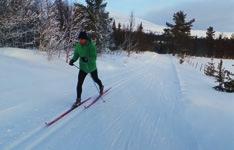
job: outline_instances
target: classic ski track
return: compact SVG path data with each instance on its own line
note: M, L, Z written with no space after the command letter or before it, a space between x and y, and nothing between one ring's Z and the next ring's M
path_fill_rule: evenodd
M165 58L157 57L153 57L143 63L139 66L133 66L130 70L122 71L119 73L115 73L107 78L105 78L107 83L111 83L110 87L112 87L111 93L105 97L108 103L120 103L110 97L116 97L121 91L125 96L124 100L129 101L123 105L111 106L113 108L122 110L117 114L114 114L115 117L109 119L110 123L106 125L106 128L101 132L101 136L108 136L110 131L115 130L115 136L113 136L107 149L116 149L116 146L119 145L118 149L122 150L142 149L144 144L149 144L151 149L160 149L161 144L170 145L166 148L175 148L173 140L176 136L175 126L172 126L171 132L169 133L167 137L162 136L162 131L161 131L168 122L168 120L173 118L182 105L181 98L183 100L180 82L176 68L171 57L163 56ZM36 149L42 143L54 135L59 134L58 132L63 128L73 131L74 123L79 121L79 115L82 110L81 109L71 113L68 117L64 118L61 122L59 122L48 129L43 128L40 126L34 130L33 130L26 136L14 142L13 146L7 149L16 149L20 148L27 149ZM125 115L130 112L131 118L128 123L134 126L127 129L121 127L123 122L127 123ZM179 85L176 89L178 95L174 97L172 94L168 94L168 90L175 90L169 88L173 84ZM163 61L167 57L167 64L166 68L159 72L160 66L157 62ZM158 74L170 74L174 75L169 81L165 78L162 80ZM105 107L105 103L102 105L97 105L102 102L98 102L95 106L97 110L104 110L109 108ZM143 94L148 93L155 93L155 97L145 99ZM152 109L156 109L164 106L166 109L161 109L156 113L152 112ZM184 145L191 149L197 149L196 145ZM141 138L147 138L147 143L140 144ZM83 143L82 138L78 138L76 142ZM90 126L92 122L88 121L86 126ZM124 142L121 138L125 136L126 140ZM86 139L90 138L91 135L86 135ZM90 113L95 110L90 109ZM130 86L128 85L134 85L139 87ZM140 90L142 92L136 92ZM190 128L188 125L186 128ZM140 132L136 132L137 129Z
M185 104L181 102L185 101L186 97L184 93L183 84L183 83L180 77L180 73L179 70L178 70L174 60L172 56L170 56L170 59L173 66L174 70L176 73L176 77L178 81L179 88L181 93L182 98L180 100L182 105L183 105ZM190 149L197 149L195 150L200 149L196 134L193 133L193 128L189 126L191 134L194 134L192 135L193 139L193 143L194 142L196 147L194 148L194 144L192 148L192 146L190 146Z
M145 117L140 117L145 120L141 120L141 123L139 118L135 124L139 124L147 121L148 120L147 125L142 125L145 129L148 125L150 131L152 131L153 138L150 139L150 143L152 146L152 148L157 149L160 142L166 142L164 143L171 145L170 140L173 140L173 137L175 133L171 133L171 137L168 137L169 141L165 141L163 137L158 136L158 131L160 127L164 125L166 120L165 119L168 115L168 117L172 117L174 112L177 109L175 109L180 103L178 104L179 97L174 98L169 96L162 91L164 91L168 90L164 87L161 87L161 88L160 92L156 93L159 95L159 100L158 98L159 103L163 106L165 106L165 102L162 101L166 101L166 107L170 107L169 112L164 112L160 111L156 121L152 120L152 116L151 118L149 114L147 118L147 113L146 109L141 109L138 113L143 115ZM160 83L160 79L155 77L156 74L152 73L150 73L144 78L150 78L149 82L144 84L148 85L143 89L149 92L149 90L152 90L151 92L153 92L153 85L154 87L159 81ZM117 136L113 141L112 144L113 148L118 141L119 140L121 140L121 135L124 131L116 125L116 129L118 129ZM133 144L130 137L133 132L132 127L130 129L131 131L129 132L128 136L128 141L126 141L124 149L131 149L132 144ZM172 73L177 73L175 69L173 63L172 65L172 61L169 70L173 72ZM126 112L122 112L119 116L113 123L114 124L120 120L123 114L127 112L126 108ZM177 75L178 74L175 74L175 76L173 79L174 82L179 82ZM192 149L196 149L198 147L189 147ZM177 93L181 93L180 87ZM144 101L143 105L149 103L145 102ZM148 71L150 71L150 67L148 67ZM139 137L140 140L140 137L138 136L137 135L136 138ZM144 91L141 92L144 93ZM130 95L129 98L131 97Z
M36 146L45 139L56 131L65 126L66 126L67 122L71 121L78 113L79 112L71 112L70 117L64 118L62 122L64 123L57 123L60 125L54 125L54 127L51 131L47 132L41 134L42 131L43 133L44 127L39 126L39 127L35 129L30 132L26 136L21 138L10 145L12 146L5 148L8 149L12 149L16 148L17 150L18 146L19 146L23 147L27 149L31 149L35 146ZM120 77L116 82L111 85L112 86L112 91L114 91L128 80L129 80L129 76L127 76L123 78L123 74L131 74L131 78L135 76L139 76L143 73L138 69L145 65L146 64L141 64L143 65L141 66L137 66L129 70L126 70L126 72L118 74L119 78ZM113 77L108 80L114 79L116 77ZM35 140L32 139L32 137L35 137ZM136 72L138 72L137 74L133 74ZM30 143L32 144L27 144ZM47 128L46 130L48 130ZM120 84L117 84L118 83Z
M136 101L132 101L134 102L128 103L129 104L125 106L125 111L121 112L116 118L115 117L113 121L110 122L112 123L107 126L110 126L106 128L104 132L103 130L103 134L107 134L109 130L111 130L113 128L118 130L117 133L118 134L114 137L112 138L114 138L111 144L111 147L114 146L117 141L121 138L121 133L122 135L123 130L117 126L117 123L124 115L129 109L127 109L131 106L129 105L133 105L137 102ZM130 82L134 82L135 79L143 79L144 77L142 73L139 74L135 76L135 77L121 85L121 89L122 88L126 87L127 83L129 84ZM131 95L133 94L131 93L128 97L128 99L135 99L135 97ZM116 89L115 92L117 93ZM145 72L144 70L143 72ZM114 94L113 92L112 94Z
M123 132L123 130L118 125L118 121L121 120L121 119L124 115L125 114L129 111L129 107L130 109L131 105L133 105L137 103L136 98L137 97L134 97L132 93L129 93L128 97L127 95L125 96L129 98L128 99L128 100L130 99L134 100L130 103L131 102L126 103L129 105L126 105L124 111L122 111L112 122L111 120L111 124L107 125L110 127L106 128L106 129L104 133L103 134L109 133L107 132L113 128L118 130L117 132L118 134L114 137L112 138L114 138L111 144L111 147L109 149L115 145L118 141L119 140L121 139L121 135ZM135 82L135 79L141 79L142 82L146 77L144 76L145 74L145 72L149 71L149 67L145 68L147 69L142 70L143 73L140 74L133 79L129 80L131 81L125 82L122 86L121 85L122 89L126 87L128 87L126 86L130 84L128 83ZM126 143L126 147L128 147L129 141ZM129 136L132 134L127 135ZM148 85L148 84L149 83L145 84ZM145 88L144 89L147 91ZM148 82L150 82L149 80ZM142 92L144 92L143 90ZM139 119L138 121L140 121ZM116 90L115 91L116 93Z
M169 103L171 108L168 110L172 110L173 106L174 108L174 103L176 103L171 100L169 96L168 97L166 93L165 95L165 90L168 90L164 88L166 87L165 86L161 86L161 89L159 89L160 91L158 94L160 93L159 98L159 103L163 105L164 102L161 100L165 100L163 101L167 100L167 106ZM161 125L162 126L164 124L165 120L162 119L165 119L166 116L165 115L169 114L172 112L166 112L166 114L165 113L165 112L160 111L158 118L156 122L156 123L155 127L156 126L153 131L153 134L158 135L158 133ZM156 139L153 140L155 141L154 144L156 149L158 149L158 147L160 140L161 140L159 136L156 136ZM164 84L162 83L166 81L162 81L159 79L157 77L157 80L153 80L154 82L158 81L159 82L161 81L161 84Z
M136 62L132 64L128 64L131 66L123 69L122 68L114 72L112 76L108 77L107 77L105 81L109 81L115 79L117 77L123 77L123 75L126 75L128 73L132 73L138 69L139 68L145 65L143 64L145 63L140 64L142 65L140 66L137 65L140 63ZM118 72L120 73L117 73Z
M139 117L143 119L143 120L138 119L136 123L136 124L140 124L140 126L143 126L150 128L156 128L157 130L158 126L156 122L156 125L150 116L147 112L147 111L144 107L144 106L147 107L149 106L147 105L151 103L148 99L148 103L147 100L143 100L147 102L144 102L142 107L143 107L143 109L141 109L138 113L138 115L145 116L143 117ZM149 66L151 67L148 67L148 72L147 70L148 74L144 77L147 78L149 78L148 82L144 84L147 86L142 90L145 90L147 92L151 92L148 90L152 89L153 85L158 81L156 79L155 81L155 76L153 76L158 74L153 74L152 69L153 66ZM130 137L128 141L126 144L125 149L131 149L131 144L132 144L130 140ZM150 139L150 143L154 143L156 139L152 138ZM159 122L161 117L161 111L157 120L157 122ZM136 136L140 139L140 135ZM146 122L147 122L147 125L143 123ZM161 98L158 100L161 101ZM156 61L155 63L157 63ZM152 92L154 92L153 90ZM144 93L143 91L142 93ZM153 129L149 129L151 130ZM150 121L147 121L148 120ZM132 132L133 134L133 131Z
M72 112L72 114L70 114L69 118L67 117L68 119L65 120L64 118L64 121L61 123L57 123L62 125L58 125L56 128L55 125L53 130L52 128L52 131L48 133L46 133L40 136L39 139L37 136L37 139L32 142L31 141L29 145L26 144L26 149L32 149L38 145L50 136L54 134L57 131L62 128L65 128L68 124L69 126L69 122L73 123L72 122L72 120L76 119L77 114L78 115L77 113L79 112ZM111 90L114 91L114 89Z

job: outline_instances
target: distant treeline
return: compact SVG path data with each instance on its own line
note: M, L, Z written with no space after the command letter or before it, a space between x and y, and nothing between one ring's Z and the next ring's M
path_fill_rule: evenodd
M215 32L212 26L207 28L206 37L201 37L191 36L191 31L192 25L195 21L195 19L186 22L186 15L183 11L179 11L173 15L174 24L166 23L168 28L164 29L164 33L160 35L152 33L145 33L143 27L142 23L138 25L137 30L132 31L131 27L121 27L124 26L120 24L116 25L114 21L112 25L113 31L113 38L115 42L115 50L120 48L131 51L155 51L162 54L185 54L195 56L200 56L222 58L234 58L234 33L230 38L224 37L221 33L218 38L215 38ZM132 15L131 15L129 24L133 24L131 19ZM131 45L131 49L126 45Z
M65 52L68 56L74 45L77 41L77 38L80 31L87 31L96 44L99 52L101 52L107 49L114 50L122 49L127 51L129 55L133 52L152 51L164 54L168 53L177 54L185 54L189 55L213 57L228 58L234 58L234 35L230 38L223 37L221 34L219 38L214 38L215 32L212 27L208 27L207 32L207 36L204 38L195 37L190 34L195 18L186 22L186 14L182 11L176 12L173 16L173 23L166 23L167 27L162 35L148 32L145 32L143 23L135 25L135 19L133 13L130 14L129 21L125 25L121 24L116 24L112 17L111 19L106 9L107 3L103 0L86 0L85 5L78 2L71 4L66 0L0 0L0 46L27 48L34 48L42 51L46 51L51 58L55 54L59 54Z

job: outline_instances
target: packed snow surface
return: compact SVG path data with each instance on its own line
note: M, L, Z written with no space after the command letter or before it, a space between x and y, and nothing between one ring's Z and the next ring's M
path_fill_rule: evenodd
M51 61L47 61L43 53L30 50L7 48L0 48L0 150L26 150L30 149L37 150L65 150L63 149L75 150L79 149L84 150L234 150L234 94L218 92L212 89L215 84L214 79L207 77L203 74L187 63L180 65L177 58L169 55L161 55L149 52L138 54L133 54L128 58L125 53L113 54L104 54L98 57L98 69L99 75L106 87L112 87L110 93L101 99L94 105L85 111L83 107L78 108L60 121L49 127L45 127L45 122L51 120L69 108L75 100L76 95L75 91L78 70L74 67L69 66L61 59L55 58ZM83 88L83 98L97 95L97 91L90 77L87 76ZM227 67L232 68L234 60L224 60Z

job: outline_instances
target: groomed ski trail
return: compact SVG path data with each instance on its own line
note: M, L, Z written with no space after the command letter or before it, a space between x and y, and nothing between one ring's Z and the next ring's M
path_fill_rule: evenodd
M85 112L80 109L73 112L66 118L51 128L46 129L41 125L29 134L12 144L10 148L15 149L66 149L69 144L75 149L118 150L140 150L145 149L149 150L158 149L168 150L177 149L184 149L197 150L198 148L195 137L191 131L192 131L183 114L184 107L179 78L178 80L176 69L170 56L164 56L152 55L149 59L144 61L140 64L132 65L133 67L119 73L109 74L102 75L106 84L113 87L112 91L105 97L106 103L100 101L93 107Z

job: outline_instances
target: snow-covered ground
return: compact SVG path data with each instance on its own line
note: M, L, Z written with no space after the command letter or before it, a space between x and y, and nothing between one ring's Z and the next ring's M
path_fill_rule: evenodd
M138 25L142 22L143 26L145 32L153 32L157 34L161 34L163 33L166 26L158 25L149 21L148 21L144 19L138 18L140 17L135 17L135 29L136 29ZM131 17L122 14L120 13L115 12L111 12L110 15L115 20L117 24L120 23L126 27L128 26L129 18ZM192 36L202 37L206 37L206 29L202 30L192 30L191 33ZM230 38L233 33L229 32L220 32L218 30L215 34L215 37L218 38L221 33L224 36L222 37L226 37ZM171 21L169 20L168 20L169 22ZM165 23L166 25L166 22Z
M104 97L106 103L100 101L88 109L84 111L83 108L79 108L64 118L59 122L48 128L46 128L44 123L50 120L71 106L75 98L75 88L77 80L77 69L68 65L63 60L55 59L49 63L43 53L28 50L7 48L0 48L0 149L7 150L11 149L20 150L30 149L47 150L62 150L66 149L73 150L79 149L86 150L156 150L234 150L234 94L217 92L211 88L215 85L213 79L205 76L188 64L178 65L178 59L169 55L159 55L155 53L133 54L130 58L123 54L116 55L104 54L98 58L98 64L99 74L106 87L112 87L111 93ZM83 99L98 93L90 77L87 77L84 84ZM227 60L229 64L234 64L234 60Z
M203 72L204 67L207 63L212 61L210 57L210 59L203 57L187 57L186 60L186 62L190 64L192 66L198 70L200 70L202 66L202 70L201 71ZM231 59L222 59L223 61L223 68L224 66L225 70L228 70L232 72L233 74L234 72L234 61ZM218 59L214 58L213 61L216 68L217 70L218 64L219 64L221 59ZM196 67L197 64L197 69Z

